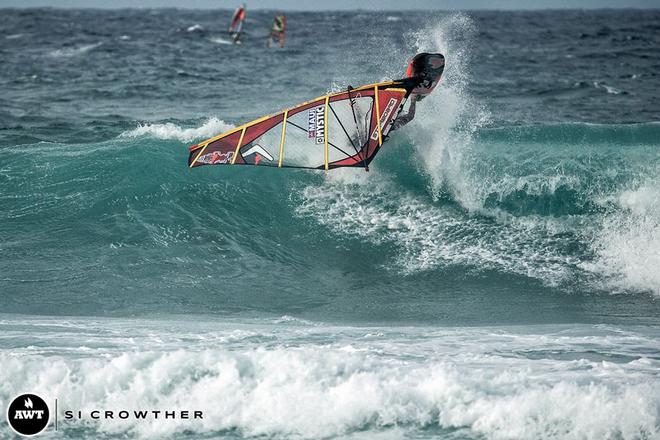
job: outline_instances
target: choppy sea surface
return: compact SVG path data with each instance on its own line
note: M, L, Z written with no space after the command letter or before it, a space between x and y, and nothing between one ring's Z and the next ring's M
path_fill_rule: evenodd
M660 439L660 10L500 12L288 12L288 37L285 49L265 48L265 38L273 12L248 10L244 44L233 46L224 32L232 11L2 9L0 27L0 396L2 407L17 393L34 392L66 409L204 409L204 421L60 420L57 433L51 425L43 438L239 438ZM237 167L186 168L187 146L248 120L344 87L400 77L408 59L420 51L442 51L447 61L444 82L418 106L416 120L392 135L367 172L354 170L323 172ZM3 421L0 438L13 436Z

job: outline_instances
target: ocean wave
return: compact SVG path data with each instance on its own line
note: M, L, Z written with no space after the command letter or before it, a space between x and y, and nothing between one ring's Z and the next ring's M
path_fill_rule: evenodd
M350 267L370 264L364 278L373 283L383 267L391 275L416 276L425 271L438 271L438 277L458 267L472 276L512 275L555 287L601 292L597 278L610 280L608 291L660 292L660 281L655 274L659 214L651 209L660 172L658 157L660 123L620 124L553 123L493 126L492 111L471 92L470 62L476 31L475 21L464 14L451 14L419 31L404 35L408 47L451 54L443 84L420 104L418 116L412 123L392 134L368 173L351 170L333 170L326 175L314 171L264 170L247 167L209 167L185 173L186 143L208 138L233 127L215 116L201 122L179 121L142 123L107 142L75 145L44 143L7 149L1 200L5 219L18 222L6 228L10 243L28 242L46 226L55 228L74 223L103 225L96 244L116 257L105 277L122 270L120 259L146 246L155 253L170 249L170 257L187 259L190 267L206 267L205 256L216 251L218 273L249 273L247 259L299 261L313 257L321 261L333 253L333 244L350 247L345 264ZM379 262L356 260L364 242L377 250ZM37 261L15 244L21 268L38 267ZM280 281L287 277L268 266L262 277ZM319 230L330 237L324 248L313 247ZM80 240L75 228L63 231L65 242ZM177 276L175 282L189 288L191 281ZM402 54L384 54L381 63ZM201 78L178 71L193 82ZM220 242L211 252L203 245ZM41 279L37 274L16 279ZM57 249L61 242L47 244Z
M299 318L294 317L289 315L284 315L272 321L273 324L302 325L307 326L315 325L313 322Z
M128 138L149 137L159 139L173 139L185 142L189 142L198 139L209 138L234 127L215 117L206 120L201 126L190 128L184 128L173 123L151 123L139 124L137 128L124 132L119 135L120 138Z
M398 151L384 152L370 173L334 173L321 185L307 186L298 193L296 213L300 216L314 219L340 237L354 237L394 248L397 254L386 267L407 274L457 265L479 271L492 270L535 278L550 286L571 286L585 282L595 288L660 293L660 280L657 276L660 214L657 209L660 168L657 157L659 123L631 125L570 124L482 129L465 138L470 144L464 158L458 144L448 144L445 157L430 160L437 169L427 167L422 173L435 173L426 181L414 177L416 164L407 169ZM419 149L417 160L424 162L428 153ZM399 144L394 149L407 149L411 146Z
M660 136L660 122L652 122L629 124L607 124L568 122L564 123L545 123L501 126L497 127L487 126L480 129L475 133L474 140L478 143L508 143L511 149L524 149L532 145L547 145L546 149L556 149L563 146L565 151L570 148L569 152L579 152L575 147L583 148L590 145L602 145L622 147L632 146L657 145L657 141Z
M180 341L187 349L147 350L136 344L153 344L166 330L155 332L143 324L134 328L123 344L135 345L132 349L109 350L85 332L89 347L80 347L69 356L47 347L51 341L61 345L71 337L80 338L80 329L68 336L60 332L48 336L36 349L24 348L0 352L0 396L3 401L28 387L50 401L58 398L60 412L69 409L93 410L200 409L204 411L203 423L187 420L145 420L60 421L60 435L75 437L82 427L91 435L120 435L144 438L161 438L165 436L195 436L233 432L243 436L324 438L400 428L405 436L438 430L461 431L463 438L524 439L554 439L653 438L659 435L660 383L655 376L659 360L638 355L611 357L628 344L644 352L655 345L651 340L625 334L582 336L565 331L558 334L518 334L496 329L415 330L394 328L388 330L337 328L287 329L282 333L263 333L254 341L279 341L262 345L245 344L203 348L186 337ZM112 340L120 341L123 330L115 329ZM96 331L105 332L114 327L110 322Z
M547 286L660 294L660 281L656 274L660 214L655 208L660 171L655 134L660 124L618 125L613 126L582 124L482 128L466 135L467 153L461 159L460 143L445 145L444 157L428 159L422 147L412 154L406 131L391 140L368 172L336 169L326 175L318 172L273 171L267 179L252 180L251 173L264 170L210 169L190 174L180 173L175 165L183 160L187 145L163 148L161 140L187 142L210 137L232 127L216 117L191 127L173 123L149 123L123 133L118 140L88 145L56 145L44 143L9 150L3 172L7 180L21 187L20 195L7 188L2 199L8 204L4 218L23 219L23 228L34 218L54 219L74 215L83 222L92 206L119 219L115 228L109 228L107 246L120 254L131 250L123 246L127 228L141 231L151 244L163 248L183 246L199 236L188 222L188 217L212 217L217 230L235 230L234 224L254 224L255 206L266 211L277 205L276 221L286 233L297 234L310 229L310 221L321 226L338 241L358 240L378 246L381 265L391 272L405 275L461 267L473 273L492 271L535 279ZM264 244L260 237L241 233L235 244L243 255L260 254ZM218 173L241 187L239 196L215 186ZM304 247L284 242L287 255L305 254ZM217 205L232 206L230 215L215 212ZM160 213L149 211L155 200L162 200ZM211 208L203 193L218 195ZM35 175L25 174L26 169L48 170ZM161 220L163 215L176 219L176 223ZM191 192L191 179L201 185ZM70 168L71 158L76 158L77 167ZM280 189L268 198L274 184ZM112 168L116 171L110 174L98 171ZM177 210L187 205L185 216ZM33 227L44 227L40 220Z
M426 200L397 190L390 185L375 186L372 180L368 189L343 185L308 186L300 194L300 204L296 211L299 216L314 218L320 223L334 231L337 235L347 237L356 236L377 244L389 244L398 249L398 257L387 266L404 274L456 265L483 270L492 269L536 278L550 285L558 285L571 279L574 267L580 260L579 256L565 253L562 248L568 248L575 239L570 232L571 224L560 220L535 218L512 219L499 223L465 215L455 208L434 206Z

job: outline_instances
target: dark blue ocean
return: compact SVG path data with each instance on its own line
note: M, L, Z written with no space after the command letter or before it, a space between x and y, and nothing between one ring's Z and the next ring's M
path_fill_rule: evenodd
M401 12L287 12L287 47L268 49L264 43L274 12L248 9L243 45L231 45L225 32L232 10L118 10L0 9L0 400L3 410L14 395L34 391L63 410L203 408L205 420L63 420L47 429L44 438L565 439L660 439L660 10ZM187 169L187 147L242 123L326 93L401 76L409 58L421 51L442 52L446 58L445 78L432 95L418 104L416 120L392 135L367 171L345 169L327 172L218 166ZM0 438L14 438L3 419Z

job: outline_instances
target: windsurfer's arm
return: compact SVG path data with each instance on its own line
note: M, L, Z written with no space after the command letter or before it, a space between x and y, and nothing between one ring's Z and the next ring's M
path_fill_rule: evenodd
M396 119L394 124L393 129L397 129L402 127L414 119L415 115L417 98L417 95L413 94L410 98L410 105L407 114L400 116Z

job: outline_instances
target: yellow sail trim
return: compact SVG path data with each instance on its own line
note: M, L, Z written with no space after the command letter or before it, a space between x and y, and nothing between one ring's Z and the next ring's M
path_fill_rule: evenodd
M380 114L379 102L378 85L374 85L374 96L376 113L377 121L377 126L378 134L379 146L382 146L382 132Z
M262 117L246 123L228 131L208 139L199 143L192 151L205 148L209 144L223 138L245 129L285 112L290 112L300 107L305 106L318 101L335 97L346 93L346 91L337 92L325 95L304 102L276 113L268 115ZM388 87L386 86L401 84L399 81L386 81L388 82L383 82L365 85L360 87L351 89L351 93L360 91L373 89L377 87ZM393 88L387 90L396 90L406 93L406 90L402 88Z
M407 90L402 88L388 88L387 91L394 91L404 93L404 94L407 93Z
M284 112L282 125L282 129L280 145L280 150L278 163L278 167L282 167L283 153L284 145L286 133L286 126L288 114L288 110L285 110Z
M237 157L239 153L239 150L241 146L247 127L244 127L242 131L235 150L234 155L232 158L231 164L234 165Z
M213 142L245 129L260 122L262 122L272 117L278 115L276 114L264 116L255 120L249 122L223 133L199 143L195 149L205 147L209 144Z

